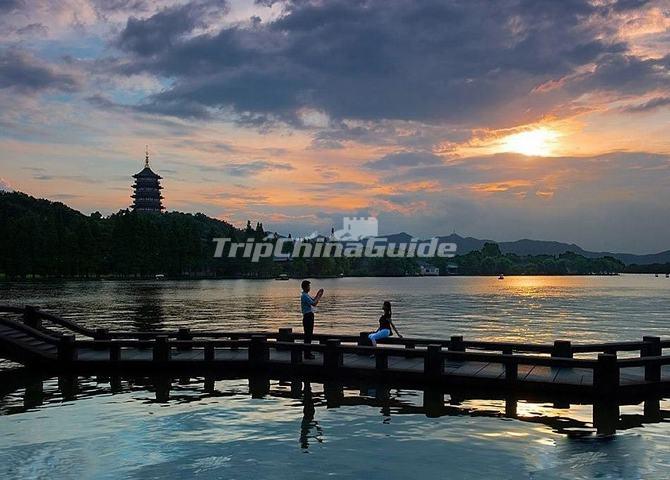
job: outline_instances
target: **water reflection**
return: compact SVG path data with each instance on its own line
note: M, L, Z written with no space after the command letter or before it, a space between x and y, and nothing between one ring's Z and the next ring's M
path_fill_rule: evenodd
M670 282L645 275L624 275L615 277L507 277L502 282L493 277L352 278L314 280L328 292L317 313L317 330L353 334L375 326L381 301L389 299L394 303L394 315L402 332L414 336L448 337L459 333L470 339L544 342L567 338L588 342L638 340L644 335L663 335L667 327L666 316L670 306ZM101 327L120 330L189 327L194 330L275 329L288 326L299 328L301 324L298 303L299 281L204 280L200 281L125 281L38 283L0 283L0 303L35 304L93 328Z
M320 475L338 475L344 478L406 478L410 476L493 476L497 478L535 477L540 478L641 478L662 478L669 457L664 424L670 416L670 402L656 398L639 405L616 407L616 412L602 410L609 419L615 418L616 435L612 436L592 423L590 405L564 405L558 410L551 405L506 399L473 398L466 392L416 391L371 384L316 383L300 377L279 381L263 378L242 379L145 377L33 377L24 373L3 376L0 385L0 477L19 478L19 473L56 478L156 478L170 474L183 478L274 477L313 478ZM49 462L42 463L40 449L50 454ZM300 460L292 453L311 454Z
M130 318L133 326L133 330L142 331L160 330L164 323L165 317L163 291L164 289L161 283L155 284L141 284L130 290L130 305L132 305L132 310L130 313Z
M134 392L153 393L152 397L141 397L144 402L161 404L201 402L205 399L247 394L252 399L290 398L299 400L303 415L300 430L300 445L307 449L311 440L321 443L323 431L316 419L317 406L333 409L344 407L375 407L385 423L399 415L423 415L428 418L455 416L506 418L549 427L554 432L574 438L594 435L610 436L619 431L638 428L646 424L663 422L670 418L670 402L657 397L652 397L637 405L623 407L608 401L600 401L592 405L582 405L533 403L510 397L502 399L483 398L480 393L474 393L474 397L463 391L453 392L430 388L420 391L400 389L381 384L357 384L345 385L340 382L324 382L314 391L312 381L295 378L289 381L275 381L265 376L255 376L247 379L246 391L240 390L240 379L219 380L210 376L202 378L183 377L177 379L164 375L148 377L124 377L114 376L80 377L73 375L63 375L53 378L14 372L0 373L3 386L0 390L0 414L11 415L101 395Z
M322 436L323 432L318 422L314 420L316 410L310 382L305 382L302 394L303 415L300 428L300 438L299 440L301 448L305 451L309 449L310 439L319 443L322 443ZM296 381L296 385L302 385L302 382Z

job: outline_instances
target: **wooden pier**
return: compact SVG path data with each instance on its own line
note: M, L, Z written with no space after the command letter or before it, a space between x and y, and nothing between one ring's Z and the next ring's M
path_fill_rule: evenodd
M366 332L356 335L314 334L314 344L303 343L303 335L285 327L273 332L195 332L186 328L167 332L116 332L105 329L90 329L36 308L2 306L0 310L0 357L54 373L108 374L139 373L173 375L213 375L226 374L263 375L276 378L307 377L324 380L392 382L399 385L421 388L471 388L517 396L541 394L552 398L575 397L591 399L634 399L667 394L670 390L670 355L663 355L663 348L670 348L670 341L650 336L634 342L576 344L560 339L551 344L537 344L473 341L455 335L448 340L417 338L390 338L373 347L369 346ZM304 359L306 350L314 353L314 359Z

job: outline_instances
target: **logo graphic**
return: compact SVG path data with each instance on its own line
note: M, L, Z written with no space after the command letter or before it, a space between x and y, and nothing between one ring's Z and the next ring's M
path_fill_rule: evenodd
M409 242L403 241L394 241L378 236L378 220L374 217L343 217L343 229L332 232L330 237L326 237L315 231L306 237L294 239L273 234L258 242L253 238L249 238L244 242L236 242L229 238L212 238L216 245L214 257L221 258L227 248L227 258L238 258L241 251L241 258L248 258L252 262L257 262L264 258L271 258L277 261L291 261L298 258L359 258L363 257L378 258L413 258L454 257L457 244L442 242L436 237L426 240L411 238Z
M376 217L343 217L343 228L332 233L332 239L340 241L357 241L365 238L378 236L378 221Z

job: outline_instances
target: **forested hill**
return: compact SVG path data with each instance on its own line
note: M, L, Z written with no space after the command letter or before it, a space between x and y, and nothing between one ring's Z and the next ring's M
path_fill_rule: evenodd
M87 216L60 203L37 199L19 192L0 192L0 278L11 279L31 277L152 277L158 273L173 277L241 277L266 278L285 273L294 278L321 276L398 276L419 274L423 262L438 266L441 274L453 273L475 275L499 274L575 274L614 273L624 271L624 264L612 257L590 258L571 252L554 255L520 255L502 252L497 243L485 242L480 248L452 258L332 258L294 258L286 262L276 262L270 256L254 263L244 258L214 258L214 238L230 238L235 242L243 242L252 237L259 241L267 236L261 223L257 223L254 229L249 221L245 229L238 229L226 222L202 215L173 212L158 214L137 213L124 210L104 218L98 212ZM665 271L670 265L655 265L653 271Z
M157 215L138 214L124 210L105 218L97 213L87 216L60 203L36 198L19 192L0 192L0 273L8 277L22 277L27 275L75 277L107 274L130 275L152 275L159 272L171 275L180 275L185 273L212 274L213 237L242 238L246 232L238 230L228 223L199 214L194 215L174 212Z

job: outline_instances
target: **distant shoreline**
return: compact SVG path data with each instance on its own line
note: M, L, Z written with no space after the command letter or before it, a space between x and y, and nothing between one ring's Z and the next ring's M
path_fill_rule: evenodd
M37 283L52 283L76 281L81 282L95 282L110 281L125 282L152 281L158 283L167 281L174 282L180 282L210 280L240 280L263 281L273 280L281 281L274 277L253 277L235 276L227 277L221 276L215 277L211 276L193 277L167 277L160 279L152 277L110 277L93 278L79 277L61 277L12 279L0 278L0 284ZM435 276L427 275L375 275L320 276L291 277L287 280L301 280L305 278L323 280L329 280L359 278L462 278L468 277L473 278L489 277L498 278L497 274L466 274L462 275L452 274ZM505 278L524 277L614 277L624 275L636 275L653 276L653 273L634 273L622 272L613 274L533 274L505 275ZM659 273L659 278L665 276Z

